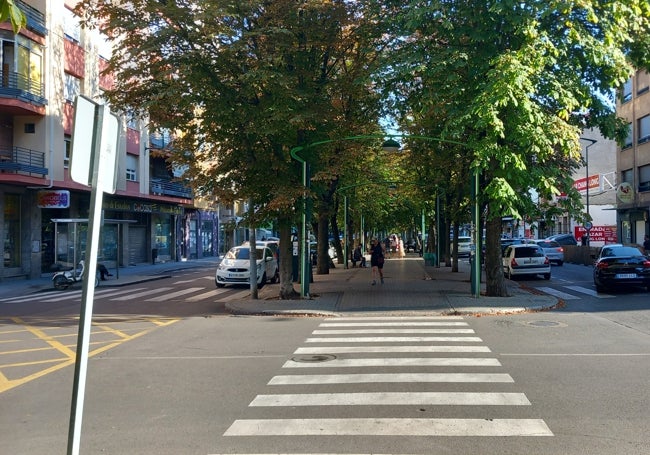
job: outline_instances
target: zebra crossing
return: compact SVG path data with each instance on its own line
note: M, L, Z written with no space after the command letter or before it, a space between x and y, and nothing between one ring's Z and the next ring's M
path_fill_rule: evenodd
M536 289L550 295L555 296L564 300L579 300L585 295L600 299L605 299L616 298L612 295L603 293L599 293L594 289L572 285L561 286L561 288L574 292L572 293L550 287L536 287ZM577 295L573 293L579 293Z
M503 366L461 316L346 317L324 320L282 366L283 372L271 378L264 393L259 394L251 401L247 413L252 417L235 420L222 436L229 438L251 437L258 448L259 437L342 436L358 437L373 436L508 436L527 437L554 436L543 420L535 417L531 402L523 393L502 389L514 387L514 379L508 374L497 370ZM435 418L414 418L397 406L436 406ZM440 417L451 407L471 408L477 407L471 418L459 418L452 413L449 418ZM511 413L497 411L507 407L527 407L526 418L510 418ZM255 414L257 410L281 409L280 418L268 418ZM391 407L395 416L385 415L385 410ZM476 416L476 412L483 413L490 409L488 415ZM359 384L363 384L370 390L359 390ZM384 410L381 417L377 417L378 408Z
M209 299L228 300L235 300L244 298L250 294L250 289L228 287L214 289L214 277L202 277L197 279L173 282L168 285L149 289L135 285L131 286L117 287L101 286L95 289L94 296L95 300L105 300L117 302L127 302L131 301L144 302L162 302L180 299L186 302L196 302ZM79 288L62 291L53 289L48 291L10 297L0 298L0 304L17 304L31 302L53 303L64 302L80 302L82 297L82 290L80 286ZM195 282L196 286L178 290L175 285L180 284L185 284ZM206 280L209 284L203 285Z

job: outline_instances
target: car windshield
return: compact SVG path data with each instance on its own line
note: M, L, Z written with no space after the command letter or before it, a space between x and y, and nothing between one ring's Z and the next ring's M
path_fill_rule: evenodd
M238 248L232 249L226 254L226 259L250 259L250 249L241 247L242 248ZM261 259L263 254L263 248L256 248L257 255L256 259Z
M551 241L540 241L536 243L543 248L555 248L560 246L557 242Z
M540 257L545 255L540 248L529 246L524 247L515 248L515 258L532 257Z
M637 248L631 247L618 246L620 247L604 247L601 254L602 257L625 256L642 256L641 252Z

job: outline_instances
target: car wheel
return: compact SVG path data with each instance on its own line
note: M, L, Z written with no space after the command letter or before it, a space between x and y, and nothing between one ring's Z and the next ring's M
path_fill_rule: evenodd
M222 288L226 285L225 284L217 282L216 283L216 287L218 288Z
M564 265L563 264L563 261L558 261L557 265L560 266Z
M259 284L258 285L258 289L262 289L264 286L267 280L267 277L265 271L262 276L262 278Z
M551 274L549 273L545 273L547 274L543 274L544 279L546 280L550 280L551 276Z
M604 286L603 286L599 284L594 280L594 284L597 292L598 293L604 292L605 290Z
M274 274L272 278L271 279L270 283L273 284L277 283L279 280L279 271L280 270L276 269Z

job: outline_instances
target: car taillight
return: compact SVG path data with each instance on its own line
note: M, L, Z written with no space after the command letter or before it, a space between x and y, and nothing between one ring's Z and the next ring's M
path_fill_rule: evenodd
M545 259L544 264L547 265L551 262L549 260L548 257L545 257Z
M643 268L650 268L650 260L644 260L642 264Z
M599 269L604 269L608 268L609 264L606 262L599 262L596 267Z
M563 248L562 247L558 247L557 250L559 252L563 252Z
M518 264L515 259L516 258L512 258L511 261L511 266L513 267L517 267L518 265Z

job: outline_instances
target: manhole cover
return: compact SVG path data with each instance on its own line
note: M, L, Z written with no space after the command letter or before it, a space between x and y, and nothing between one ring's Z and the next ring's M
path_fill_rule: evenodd
M541 320L543 321L533 321L526 323L529 325L539 327L551 327L564 325L560 323L555 321L545 321Z
M301 356L292 358L293 361L298 362L306 363L323 362L330 361L336 359L336 356L327 354L319 354L321 355Z

